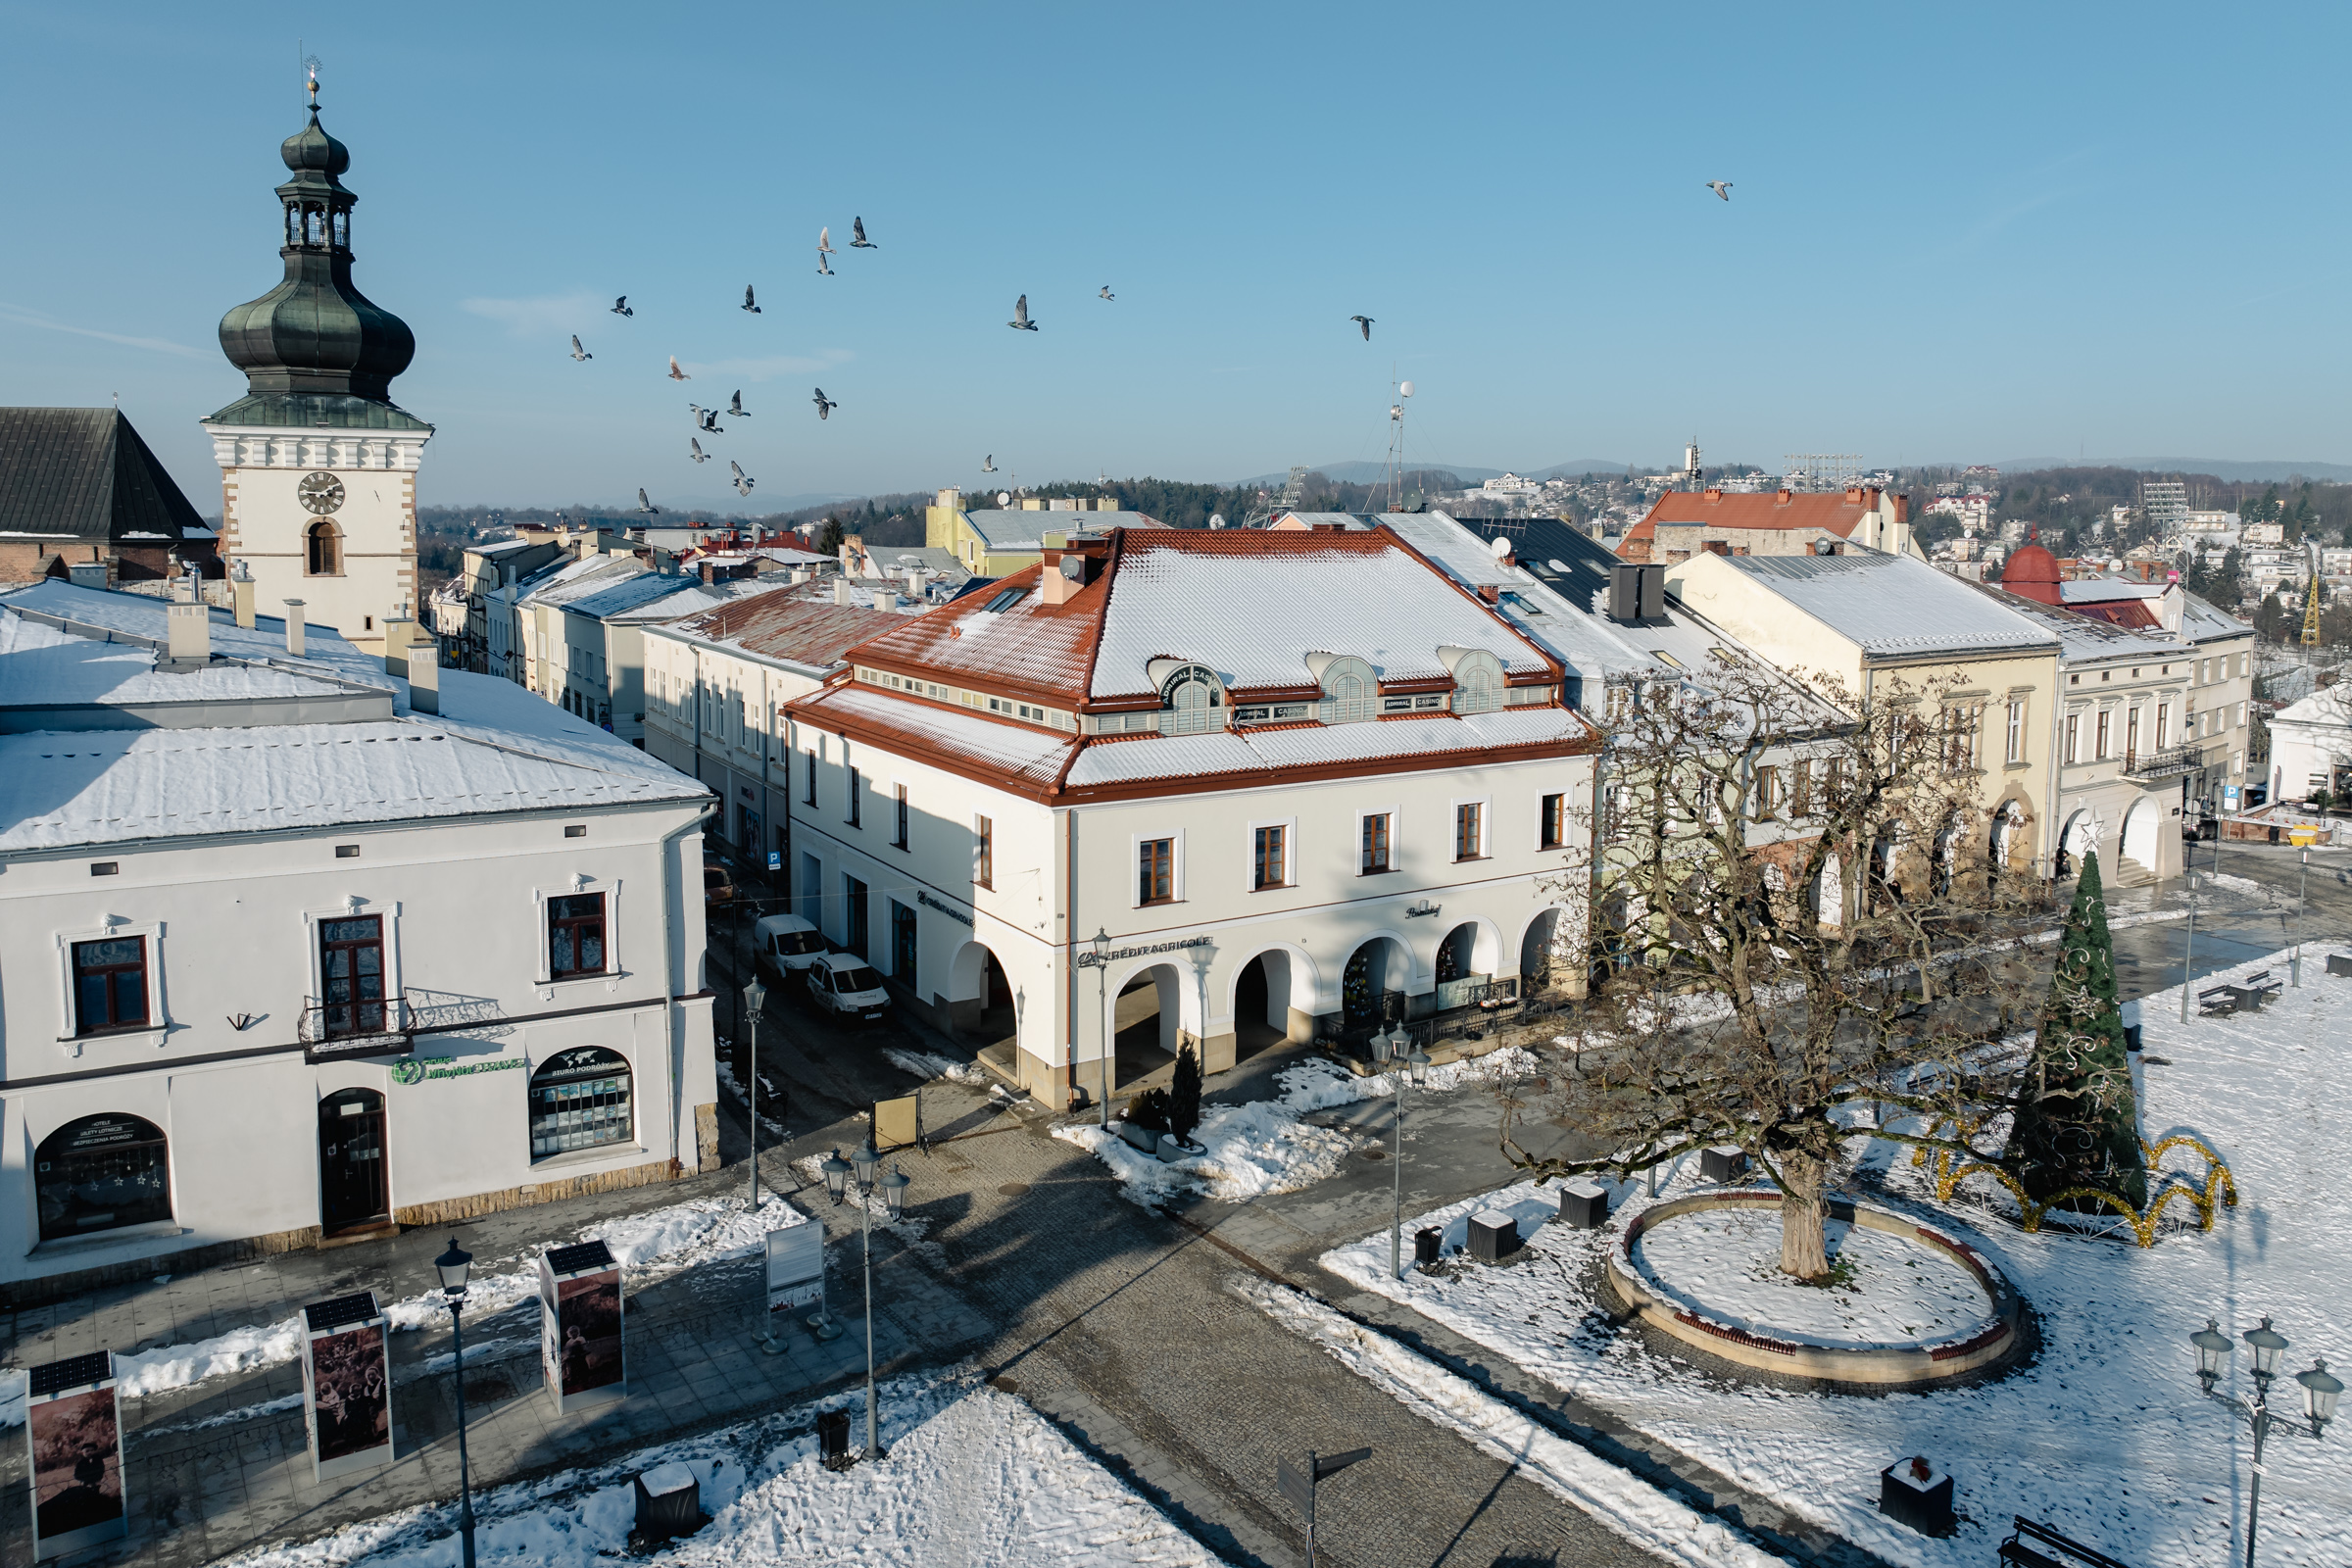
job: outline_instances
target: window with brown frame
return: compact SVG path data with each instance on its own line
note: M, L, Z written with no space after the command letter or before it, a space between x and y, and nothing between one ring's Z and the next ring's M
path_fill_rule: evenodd
M1278 825L1258 828L1253 831L1253 888L1260 890L1284 886L1287 882L1287 827Z
M910 849L910 810L907 786L904 784L894 785L894 805L895 812L893 845L903 850Z
M122 937L72 944L75 1008L75 1033L84 1034L145 1026L149 1018L145 937Z
M1171 902L1173 898L1173 838L1141 841L1139 849L1139 903L1148 905Z
M1771 820L1776 816L1779 805L1779 770L1777 766L1766 765L1756 768L1754 795L1754 816L1757 821Z
M600 892L552 898L548 901L550 972L552 978L561 979L575 975L603 973L608 970L608 946L606 938L605 895Z
M1393 847L1393 814L1388 812L1367 813L1361 819L1360 872L1364 874L1385 873L1395 869Z
M320 999L322 1029L328 1038L383 1032L386 1026L381 915L323 918L318 923L322 995Z
M845 765L848 782L848 824L855 827L861 825L861 778L854 762Z
M1541 847L1547 850L1564 847L1566 840L1565 808L1565 794L1554 793L1542 796L1540 812L1541 828Z
M1457 861L1483 858L1483 803L1463 803L1455 807L1454 858Z
M993 889L993 819L984 815L977 815L974 819L973 879L977 887Z

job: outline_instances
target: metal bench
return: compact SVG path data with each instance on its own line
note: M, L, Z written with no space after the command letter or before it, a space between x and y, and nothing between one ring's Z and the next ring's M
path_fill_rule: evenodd
M2232 997L2235 1010L2258 1011L2266 1001L2282 995L2282 985L2268 971L2262 971L2238 981L2226 983L2217 989L2227 992Z
M2017 1568L2129 1568L2128 1564L2022 1516L2014 1516L2013 1534L1997 1548L2000 1560Z
M2235 1012L2239 1005L2239 998L2235 988L2223 984L2198 993L2196 999L2200 1013L2207 1015L2226 1015Z

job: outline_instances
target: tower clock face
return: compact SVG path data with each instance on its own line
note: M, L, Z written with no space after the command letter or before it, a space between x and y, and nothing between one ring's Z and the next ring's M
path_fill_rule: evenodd
M311 472L301 479L298 485L298 497L305 509L316 514L326 515L337 512L345 498L345 489L339 480L328 472Z

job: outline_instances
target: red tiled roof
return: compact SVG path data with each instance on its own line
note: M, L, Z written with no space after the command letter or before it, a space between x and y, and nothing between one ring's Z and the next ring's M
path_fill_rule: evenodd
M907 618L889 612L806 598L806 588L784 588L734 601L681 623L678 629L692 636L736 644L752 653L822 667L842 661L848 650Z
M1626 541L1654 538L1657 524L1767 530L1825 530L1842 538L1849 537L1866 513L1876 509L1882 493L1874 487L1836 493L1744 493L1670 491L1661 496L1648 514L1625 534Z

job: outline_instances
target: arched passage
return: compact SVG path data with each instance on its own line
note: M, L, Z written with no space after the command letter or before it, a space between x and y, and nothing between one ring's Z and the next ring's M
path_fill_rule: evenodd
M978 941L965 941L957 951L949 967L948 1020L955 1035L983 1047L1017 1039L1019 1006L1013 986L1003 964L990 948Z
M1231 1003L1237 1062L1278 1043L1313 1039L1317 981L1310 958L1296 950L1277 948L1254 955L1236 972Z
M1413 974L1412 958L1402 943L1392 937L1379 936L1362 943L1350 956L1342 977L1342 1029L1346 1034L1360 1034L1403 1020Z
M1990 867L1995 874L2009 874L2024 868L2018 863L2024 852L2024 812L2019 803L2013 800L2002 807L1993 821L1988 846Z
M2100 848L2101 827L2094 814L2086 808L2073 812L2066 820L2059 839L2059 849L2064 858L2058 874L2069 876L2079 874L2083 854Z
M1199 979L1196 974L1164 961L1134 970L1115 984L1110 1002L1115 1043L1114 1089L1172 1064L1181 1047L1188 1039L1200 1049Z
M1548 989L1565 978L1569 967L1577 961L1577 956L1561 948L1568 935L1565 918L1570 911L1557 906L1540 911L1528 924L1519 942L1518 970L1523 997Z
M2161 830L2165 812L2154 800L2143 798L2131 808L2125 818L2120 847L2121 858L2147 876L2163 875Z
M1461 922L1448 931L1438 947L1434 976L1437 986L1434 1005L1441 1010L1469 1004L1482 998L1499 966L1500 941L1494 929L1483 919Z

